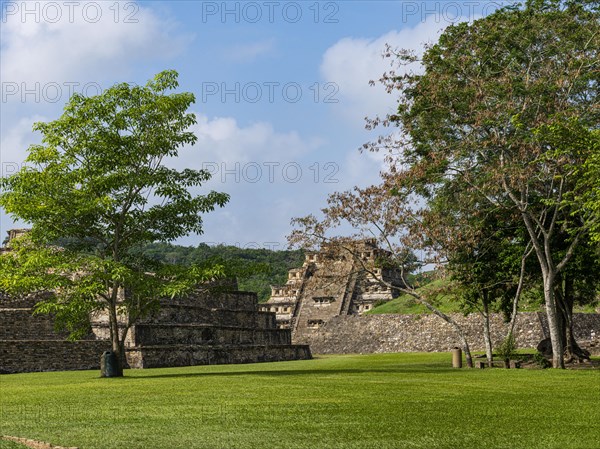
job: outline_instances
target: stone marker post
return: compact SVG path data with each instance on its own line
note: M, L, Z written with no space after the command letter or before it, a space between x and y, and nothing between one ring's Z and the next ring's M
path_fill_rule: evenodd
M455 368L462 368L462 352L461 348L455 346L452 350L452 367Z

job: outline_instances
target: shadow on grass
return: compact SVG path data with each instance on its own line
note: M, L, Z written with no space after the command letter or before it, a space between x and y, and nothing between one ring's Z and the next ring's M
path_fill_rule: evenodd
M429 375L436 374L446 374L450 372L456 372L461 371L455 369L442 367L438 365L423 366L416 367L408 367L404 368L398 367L386 369L323 369L287 370L261 370L241 371L182 373L160 373L154 374L145 369L141 376L126 376L126 377L138 379L177 378L211 377L226 377L249 376L261 377L310 376L344 375L363 374L425 374Z

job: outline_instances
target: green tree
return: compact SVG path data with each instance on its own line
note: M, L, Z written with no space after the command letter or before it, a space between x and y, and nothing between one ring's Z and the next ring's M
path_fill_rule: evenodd
M486 208L486 205L460 204L460 210L452 209L452 213L447 209L455 204L442 195L437 197L432 205L432 213L439 216L438 221L444 227L451 227L453 232L447 235L451 238L438 247L446 259L446 269L451 279L460 285L458 298L462 310L467 313L476 312L480 314L483 322L483 333L488 364L493 367L493 344L491 336L490 312L502 312L511 322L508 333L512 334L516 318L518 302L524 287L531 281L530 264L527 263L532 250L531 245L526 245L522 242L527 241L522 228L515 225L515 217L510 214L500 214L498 210Z
M555 367L564 367L563 341L555 289L560 274L569 264L575 252L599 221L598 208L593 209L597 180L591 173L597 158L597 133L600 111L597 94L600 74L600 21L597 1L529 0L523 8L506 8L480 20L448 27L435 45L428 47L421 62L425 71L401 76L392 73L382 78L389 91L399 91L398 113L370 122L369 127L382 124L400 127L399 139L395 134L366 147L375 150L385 147L390 150L391 169L386 175L386 183L418 192L427 199L435 198L441 188L456 192L453 201L473 203L473 196L499 209L506 209L517 213L532 245L543 280L545 305L548 319ZM417 58L406 52L390 52L401 63L417 62ZM555 244L561 240L568 243L564 251L557 251ZM577 167L587 167L584 178ZM569 132L571 123L576 123L576 132ZM566 239L557 239L558 234L566 235Z
M600 182L597 181L600 179L600 130L596 129L591 135L591 139L592 145L595 145L594 150L584 166L584 175L591 186L589 193L586 199L586 205L594 214L600 214ZM596 223L591 230L592 240L600 244L600 223Z
M227 277L237 278L239 290L257 292L259 302L265 302L270 298L271 292L270 286L284 284L288 278L288 269L301 267L305 259L301 250L275 250L259 248L242 248L234 246L218 245L212 246L202 243L195 247L186 247L163 243L158 243L146 246L143 254L158 260L185 265L214 261L218 264L225 266Z
M187 169L180 171L165 166L165 159L177 157L181 146L194 144L196 137L189 129L196 121L195 115L186 111L195 100L192 93L167 93L178 86L176 71L163 71L142 87L119 83L97 96L72 95L59 119L46 123L36 123L33 129L42 133L42 144L29 147L25 166L17 173L1 180L0 206L15 218L30 223L32 232L23 240L15 243L14 250L0 258L0 289L15 294L45 291L53 291L53 297L37 306L39 311L56 313L58 321L66 326L75 338L85 332L90 313L103 311L108 314L112 348L120 362L124 356L124 342L129 329L138 319L157 307L159 298L185 294L201 283L219 277L223 271L221 266L197 265L188 268L160 263L144 256L141 249L148 243L173 240L187 234L202 232L202 215L228 202L228 195L212 191L204 195L193 195L189 191L211 178L207 171Z

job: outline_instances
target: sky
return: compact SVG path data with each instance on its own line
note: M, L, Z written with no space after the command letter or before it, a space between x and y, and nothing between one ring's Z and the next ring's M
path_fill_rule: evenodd
M117 82L128 82L142 85L162 70L173 69L179 73L180 91L194 92L197 101L189 108L198 118L193 130L198 138L196 145L182 148L178 158L167 161L171 167L209 170L214 176L196 192L221 191L232 195L228 205L204 216L204 234L185 237L175 243L194 246L200 243L235 245L244 248L286 249L291 218L319 212L326 204L327 194L376 183L383 165L383 155L358 152L362 144L376 138L379 132L365 130L365 117L383 116L394 111L398 98L386 92L378 82L372 87L368 81L377 80L390 68L390 60L382 57L386 45L422 52L423 44L434 43L447 25L488 15L507 2L501 1L306 1L290 2L268 1L199 1L143 2L89 1L23 2L3 1L0 27L0 174L7 177L22 166L29 146L40 142L40 134L32 132L32 123L57 119L73 91L93 96ZM15 222L0 209L0 234L25 223Z

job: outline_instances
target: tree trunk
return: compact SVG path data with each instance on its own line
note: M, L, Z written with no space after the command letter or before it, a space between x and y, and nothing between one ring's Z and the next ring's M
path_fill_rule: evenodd
M117 294L113 293L111 296L111 303L109 307L109 321L111 340L111 344L112 350L116 357L116 377L123 377L123 365L122 360L124 352L122 343L120 338L118 317L117 312Z
M113 377L122 377L123 375L123 364L122 362L124 354L123 347L118 341L117 343L113 342L112 349L115 355L116 361L116 376Z
M545 305L552 348L553 356L553 368L565 369L564 361L563 346L562 342L560 324L557 309L556 299L554 293L554 283L555 279L553 275L543 272Z
M556 368L564 369L564 357L556 299L554 293L554 284L558 275L565 267L568 262L571 258L574 250L580 240L582 233L578 233L571 243L563 259L556 265L553 259L553 253L551 243L555 229L556 219L558 209L555 209L553 217L547 229L539 229L543 236L543 241L539 238L534 219L524 208L520 207L521 213L537 256L541 270L543 280L545 305L553 355L553 367ZM505 188L516 205L522 205L521 201L515 197L515 195L505 186ZM525 191L520 193L524 195Z
M585 360L589 360L590 356L589 352L579 347L575 338L573 330L573 310L575 295L572 275L565 274L564 279L562 283L558 283L560 287L556 292L556 300L559 307L559 312L558 316L561 332L561 340L563 345L566 362L576 361L580 362Z
M484 293L483 307L484 307L483 311L484 337L485 348L488 367L493 367L493 351L491 338L490 331L490 327L489 310L487 298L487 294Z
M463 342L463 351L464 351L467 364L467 367L472 368L474 367L472 357L468 343L466 339L463 335L461 335Z
M521 266L519 280L517 290L513 299L511 319L510 321L509 330L505 338L509 338L509 336L514 335L514 330L518 314L518 307L524 284L525 279L526 265L527 259L534 249L534 246L529 247L530 243L529 243L527 248L521 259Z

